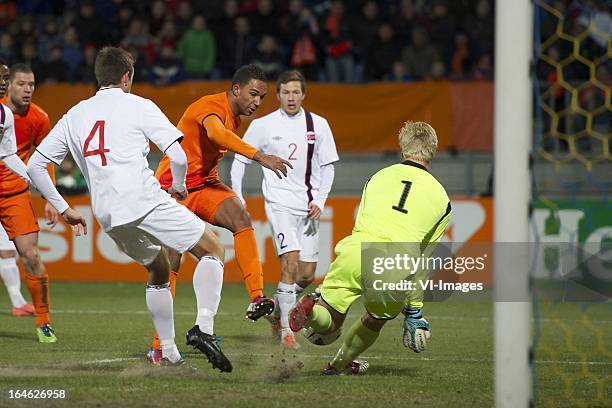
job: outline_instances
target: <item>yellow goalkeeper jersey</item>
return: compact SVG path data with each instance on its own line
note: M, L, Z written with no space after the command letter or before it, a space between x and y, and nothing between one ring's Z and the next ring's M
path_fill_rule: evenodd
M423 165L410 161L404 162L387 167L374 174L365 185L355 225L352 234L364 234L376 241L421 243L425 245L438 242L442 236L447 226L451 216L451 207L448 195L443 187L427 170Z

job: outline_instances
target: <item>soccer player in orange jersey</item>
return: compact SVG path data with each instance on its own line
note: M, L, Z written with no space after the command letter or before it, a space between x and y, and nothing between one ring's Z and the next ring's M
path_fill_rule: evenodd
M33 305L25 300L21 292L20 273L16 261L17 254L15 246L9 239L0 222L0 275L6 287L13 307L12 312L13 316L20 317L31 316L35 316L35 309ZM5 96L9 78L9 67L2 61L0 61L0 99ZM8 109L7 106L2 109Z
M177 126L184 135L184 139L181 144L187 156L188 164L186 183L189 194L186 200L181 202L202 219L207 222L230 230L234 233L236 259L243 276L251 302L245 316L253 321L273 312L274 304L272 299L263 296L263 274L254 232L249 216L245 208L232 190L221 182L217 170L217 165L225 152L229 150L259 162L262 166L274 171L279 178L287 175L287 166L293 168L289 162L277 156L264 154L245 142L235 134L240 122L240 115L249 116L256 111L267 92L266 74L258 67L252 64L239 68L234 75L231 87L228 91L203 97L191 104L184 113ZM169 162L164 156L157 170L156 175L164 189L170 188L172 181ZM175 285L177 272L180 265L181 254L170 252L171 276L171 286ZM153 349L158 348L157 342L153 341Z
M9 170L2 162L0 168L0 220L9 238L13 241L25 268L26 282L35 308L36 320L36 330L39 342L46 343L56 342L57 339L50 324L49 311L50 298L48 276L39 254L38 243L38 233L40 229L32 207L28 184ZM31 101L35 86L35 78L31 69L26 64L15 64L10 69L7 93L0 101L13 111L17 148L17 154L25 163L34 149L51 130L50 122L47 114ZM45 207L45 214L48 225L53 226L59 221L57 211L47 203ZM51 176L54 178L51 167Z

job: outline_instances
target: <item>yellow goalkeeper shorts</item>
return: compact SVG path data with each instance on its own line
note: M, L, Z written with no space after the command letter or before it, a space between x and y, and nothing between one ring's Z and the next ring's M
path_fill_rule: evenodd
M362 241L366 242L362 236L350 235L339 242L335 248L336 258L331 264L321 286L321 295L323 300L339 313L346 314L351 305L362 295L361 246ZM379 319L393 319L401 312L404 302L388 301L382 297L370 300L366 298L364 304L365 308L372 317Z

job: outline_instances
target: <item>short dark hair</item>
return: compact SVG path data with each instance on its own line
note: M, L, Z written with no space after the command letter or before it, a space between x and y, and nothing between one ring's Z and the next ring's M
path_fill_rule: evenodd
M31 68L26 64L22 63L17 63L12 65L9 69L10 73L9 74L9 81L12 81L14 78L16 73L34 74Z
M119 84L123 75L127 72L132 73L134 68L134 57L127 51L120 48L107 46L100 50L96 57L94 68L95 76L99 86L105 86Z
M236 71L232 79L232 86L236 84L243 86L247 84L252 80L267 81L265 73L260 67L254 64L249 64L241 67Z
M282 84L286 84L295 81L300 82L302 93L305 93L306 89L306 82L305 78L301 72L297 70L288 70L281 73L278 78L276 84L277 93L279 93Z
M0 58L0 65L7 66L7 68L9 67L7 62L4 59Z

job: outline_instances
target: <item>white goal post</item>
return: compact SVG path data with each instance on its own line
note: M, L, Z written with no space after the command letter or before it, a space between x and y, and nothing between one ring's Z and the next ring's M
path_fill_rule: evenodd
M499 243L523 243L520 247L526 250L528 239L528 227L530 183L528 158L532 141L532 87L530 69L533 46L533 4L527 0L497 0L496 4L495 33L495 91L494 146L494 242L500 247ZM494 311L495 353L495 405L499 408L522 408L531 405L532 385L529 357L531 344L531 306L529 290L528 256L516 257L516 251L495 251L495 286L496 298ZM508 293L512 293L512 301L497 298L502 288L506 298Z

